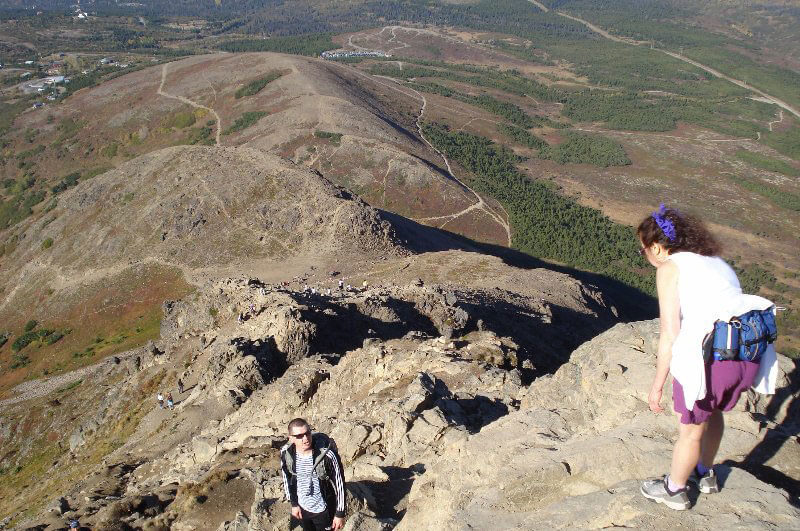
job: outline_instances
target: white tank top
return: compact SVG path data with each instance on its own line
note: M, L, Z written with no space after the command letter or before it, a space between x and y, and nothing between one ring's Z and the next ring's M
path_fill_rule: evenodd
M704 397L706 393L705 373L702 352L702 341L706 334L711 331L716 320L728 320L733 317L755 309L766 309L772 306L772 302L759 296L743 294L737 276L731 267L719 257L709 257L689 252L679 252L669 256L679 269L678 289L681 317L680 331L673 344L670 370L674 378L681 383L687 408L691 410L695 401ZM774 355L767 364L774 365Z
M679 272L678 287L681 315L681 329L699 327L709 331L719 313L738 299L742 292L738 278L732 268L722 259L718 257L710 257L688 252L679 252L669 257L678 266Z

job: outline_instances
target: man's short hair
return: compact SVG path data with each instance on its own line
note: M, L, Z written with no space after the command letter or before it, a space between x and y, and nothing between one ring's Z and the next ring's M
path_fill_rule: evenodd
M288 431L290 432L293 427L299 428L297 427L305 427L309 429L310 431L310 426L306 420L302 418L296 418L292 420L291 420L288 425Z

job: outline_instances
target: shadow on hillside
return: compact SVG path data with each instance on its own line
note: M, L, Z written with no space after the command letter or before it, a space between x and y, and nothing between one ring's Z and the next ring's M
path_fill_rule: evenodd
M624 322L654 319L658 316L657 300L652 296L605 275L580 270L567 266L547 262L517 250L497 245L478 242L458 234L420 224L409 219L381 209L381 215L396 227L400 236L413 251L421 253L454 250L483 253L497 257L508 265L523 269L542 268L570 275L585 284L597 286L619 313L619 320Z
M548 312L538 313L534 308L485 293L455 290L455 307L464 310L468 316L463 326L451 332L455 338L477 330L491 331L501 337L509 337L518 347L502 361L492 359L491 363L505 369L519 368L526 383L543 374L555 372L576 348L614 324L608 309L597 306L598 314L607 317L599 318L551 303L547 305ZM436 310L428 299L410 300L392 296L385 297L377 307L367 302L358 305L320 294L298 293L294 296L308 308L303 311L302 319L313 324L313 333L308 339L308 355L322 354L334 363L347 352L360 348L370 339L384 341L401 338L412 332L424 337L436 337L448 334L448 322L434 323L433 316ZM266 359L273 354L274 346L266 346L259 343L247 350L259 359ZM273 359L272 364L282 372L270 376L279 376L286 367Z
M800 479L792 477L767 463L777 454L785 444L796 444L800 433L800 399L797 394L800 389L800 366L796 360L794 368L788 375L789 385L777 390L767 407L766 414L760 419L767 427L763 440L741 461L726 460L724 464L741 468L748 471L760 480L787 491L790 495L789 502L796 507L800 507ZM769 426L769 420L774 418L787 402L785 418L781 423Z

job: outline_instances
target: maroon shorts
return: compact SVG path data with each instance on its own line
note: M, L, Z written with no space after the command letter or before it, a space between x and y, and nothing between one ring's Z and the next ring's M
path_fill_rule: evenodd
M714 410L728 411L734 408L738 401L741 393L751 387L759 367L758 363L735 360L728 361L714 361L706 366L706 380L707 394L703 399L696 401L692 410L688 411L686 407L681 384L673 377L673 403L675 411L681 416L680 420L681 424L701 424L707 421Z

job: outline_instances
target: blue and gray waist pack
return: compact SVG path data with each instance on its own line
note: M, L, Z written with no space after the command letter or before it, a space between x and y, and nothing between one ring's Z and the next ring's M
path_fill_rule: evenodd
M709 362L713 360L738 360L754 362L759 362L768 345L777 339L777 328L775 320L775 306L762 310L754 310L733 318L727 322L719 320L715 322L713 330L706 335L703 342L704 361Z

